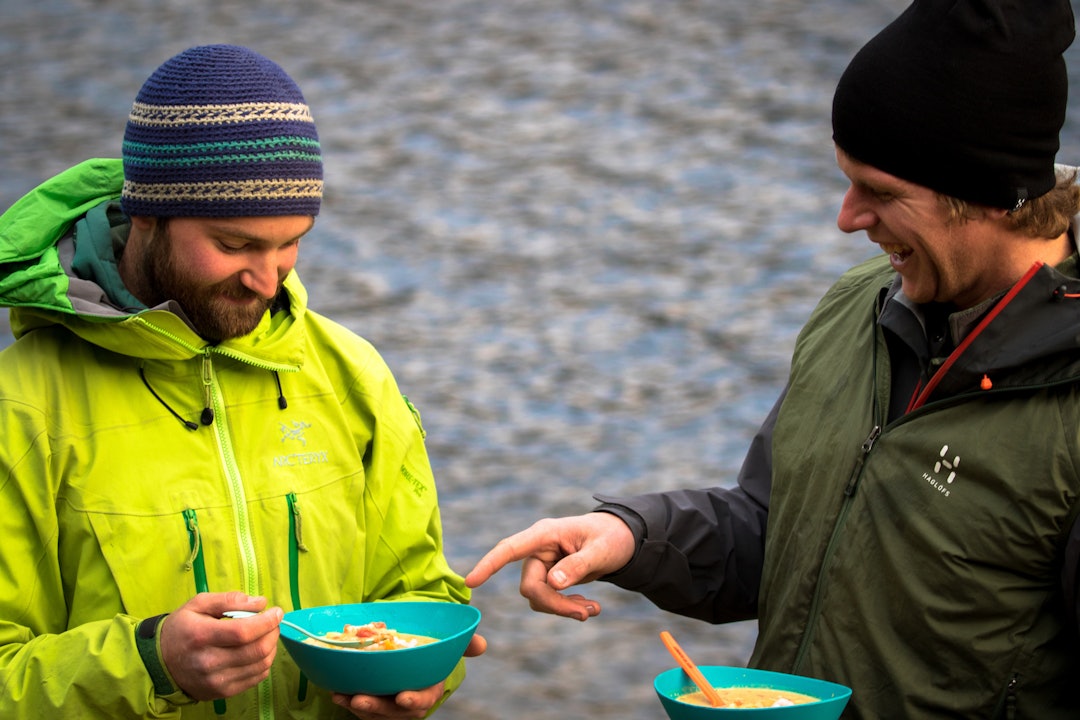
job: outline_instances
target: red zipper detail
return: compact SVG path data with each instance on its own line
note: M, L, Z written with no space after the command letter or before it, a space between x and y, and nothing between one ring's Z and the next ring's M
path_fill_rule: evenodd
M976 338L989 324L1019 293L1034 276L1044 263L1037 261L1026 273L979 323L948 357L945 362L941 365L916 399L908 406L908 412L915 410L926 403L930 395L951 367Z
M920 379L917 384L912 394L906 409L905 413L911 412L914 408L920 392L923 387L922 380Z

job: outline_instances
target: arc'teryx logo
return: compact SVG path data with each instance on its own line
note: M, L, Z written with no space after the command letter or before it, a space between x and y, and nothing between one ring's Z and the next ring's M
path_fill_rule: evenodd
M312 426L310 424L302 421L292 421L291 428L284 423L279 423L279 427L281 431L281 442L284 443L289 439L299 441L302 446L306 446L306 440L304 437L304 431Z
M949 446L945 443L940 451L932 473L924 473L923 478L942 495L948 498L951 494L950 487L957 478L957 472L960 462L960 455L955 455L949 460ZM942 472L948 472L947 477L941 478Z
M328 453L325 449L320 451L294 452L293 453L274 456L273 463L274 467L319 464L329 462ZM307 440L305 436L305 431L313 426L309 423L295 419L290 425L283 422L279 423L280 441L283 445L287 443L297 443L302 447L307 447Z

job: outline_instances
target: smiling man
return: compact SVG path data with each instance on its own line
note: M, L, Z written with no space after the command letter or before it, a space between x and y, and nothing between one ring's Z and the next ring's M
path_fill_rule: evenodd
M1080 717L1076 684L1080 650L1080 286L1075 217L1080 208L1075 169L1054 165L1069 94L1063 53L1075 36L1072 8L1066 0L918 0L858 52L839 81L832 106L835 150L840 169L851 180L837 219L840 228L879 245L885 254L848 271L825 295L798 336L787 386L752 443L736 483L602 500L594 513L543 521L501 542L479 561L465 581L475 588L508 563L523 559L521 591L535 609L584 620L600 613L599 603L567 589L598 578L641 593L663 609L715 623L757 618L759 631L750 666L829 679L853 688L845 719L1026 718L1069 720Z
M151 218L136 216L131 219L131 228L119 269L127 288L149 306L175 299L201 337L215 343L250 333L277 299L283 282L296 263L300 239L313 226L313 218L305 216L234 218Z
M0 218L0 304L9 306L15 343L0 353L0 708L0 718L230 718L423 717L462 682L464 663L440 684L387 697L334 695L310 685L277 642L284 609L385 600L469 601L469 592L443 555L437 496L418 414L400 392L390 371L371 344L312 310L293 266L322 205L322 156L313 117L297 85L278 65L246 47L196 46L166 61L146 80L131 109L120 160L88 160L31 191ZM226 610L257 611L245 619L222 619ZM483 638L476 638L466 655L483 653Z
M996 296L1003 289L1013 285L1035 262L1057 265L1072 255L1073 245L1068 229L1074 187L1072 170L1066 170L1060 188L1011 214L1007 209L981 205L972 205L961 216L947 198L927 187L913 183L856 160L838 147L836 153L839 167L851 182L838 215L838 227L848 233L863 231L888 254L891 267L898 273L905 298L920 306L934 303L964 311ZM1053 217L1053 223L1037 224L1045 216ZM1054 203L1064 204L1058 211Z

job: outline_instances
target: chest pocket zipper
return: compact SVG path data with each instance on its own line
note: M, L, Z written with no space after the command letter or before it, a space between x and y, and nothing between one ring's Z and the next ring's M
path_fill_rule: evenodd
M196 592L208 592L208 587L200 535L196 513L193 509L185 509L183 514L188 532L191 551L188 559L184 566L186 571L194 571L194 577Z
M291 599L294 611L302 608L299 590L299 551L307 552L307 548L304 544L302 538L302 518L299 503L294 492L289 492L287 498L289 513L289 572ZM306 698L308 683L306 676L301 672L299 679L299 683L297 699L302 702Z
M196 592L209 592L205 568L205 565L197 517L195 510L190 508L183 511L183 515L188 532L191 551L188 559L184 566L186 571L193 571L195 584ZM216 714L224 715L226 711L226 700L217 698L213 703Z

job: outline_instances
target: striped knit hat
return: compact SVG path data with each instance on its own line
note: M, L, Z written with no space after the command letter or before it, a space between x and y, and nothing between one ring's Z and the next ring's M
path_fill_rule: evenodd
M130 216L169 217L234 217L290 215L318 215L323 188L321 152L314 120L298 86L276 63L249 49L231 45L209 45L190 48L163 63L146 81L135 100L127 123L122 152L125 179L121 197L122 209Z

